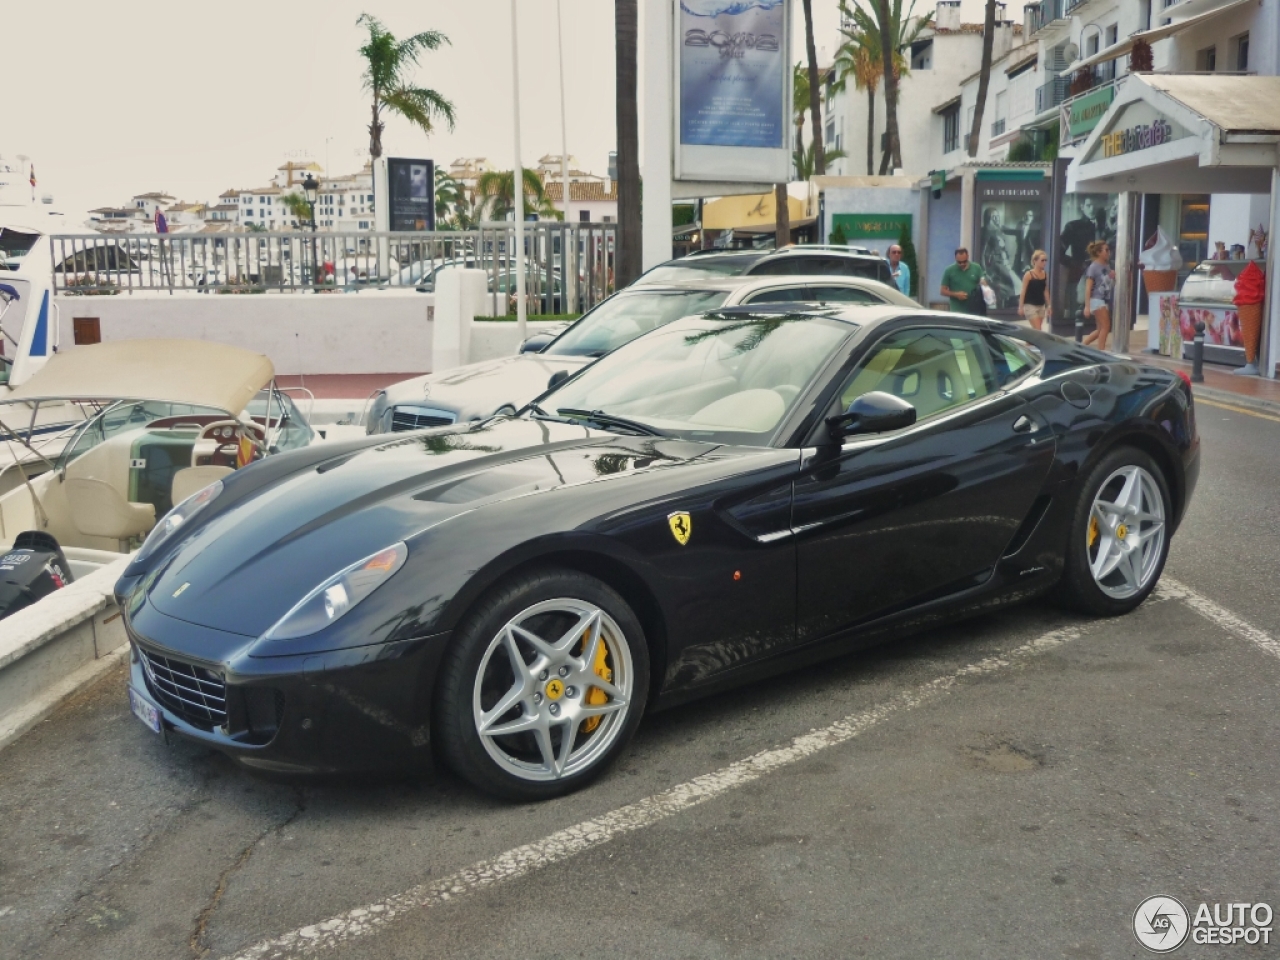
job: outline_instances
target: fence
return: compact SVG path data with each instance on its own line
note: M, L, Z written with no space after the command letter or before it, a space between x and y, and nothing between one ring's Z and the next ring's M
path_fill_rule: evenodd
M55 292L64 295L97 295L153 291L227 294L280 292L319 293L402 287L431 293L441 269L462 266L483 269L489 274L489 292L506 294L513 310L516 285L515 229L513 223L486 223L473 230L426 233L247 232L205 234L125 235L51 235L50 248ZM586 310L611 293L617 224L542 222L526 223L524 249L526 302L530 313L558 314Z

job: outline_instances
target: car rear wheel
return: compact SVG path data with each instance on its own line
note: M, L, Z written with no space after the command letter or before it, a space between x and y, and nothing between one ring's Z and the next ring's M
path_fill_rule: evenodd
M1158 581L1168 553L1168 520L1171 514L1171 499L1163 473L1147 453L1128 447L1111 452L1095 467L1084 485L1073 519L1060 592L1070 604L1086 612L1109 616L1127 613L1143 602Z
M648 651L640 624L624 600L602 581L574 571L549 571L516 577L489 595L463 623L443 663L434 724L438 746L450 768L480 789L503 798L522 801L543 799L568 793L590 782L614 760L632 736L643 713L648 686Z

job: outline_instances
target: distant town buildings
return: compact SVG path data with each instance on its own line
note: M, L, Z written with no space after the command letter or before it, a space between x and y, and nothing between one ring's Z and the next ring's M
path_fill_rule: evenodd
M163 211L171 234L302 230L310 227L302 184L309 175L319 181L314 217L317 230L328 232L361 232L375 229L373 167L367 162L355 173L328 176L322 166L312 161L290 161L279 166L267 186L224 190L213 203L187 203L162 190L139 194L120 206L106 206L91 210L85 226L105 234L136 234L155 233L155 211ZM568 157L570 191L568 221L612 222L617 216L617 183L610 177L581 170L575 157ZM498 169L485 157L461 157L440 171L458 182L469 200L474 201L481 175ZM546 185L546 195L557 210L564 210L561 155L549 154L540 158L535 169Z

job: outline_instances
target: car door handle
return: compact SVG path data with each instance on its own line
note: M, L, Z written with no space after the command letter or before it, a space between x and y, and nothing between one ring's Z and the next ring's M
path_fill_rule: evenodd
M1012 428L1015 433L1032 433L1040 430L1040 425L1035 421L1026 415L1022 415L1018 419L1014 421Z

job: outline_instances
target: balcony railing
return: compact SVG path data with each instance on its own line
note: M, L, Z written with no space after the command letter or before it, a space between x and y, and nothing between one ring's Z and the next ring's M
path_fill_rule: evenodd
M1041 114L1060 105L1066 97L1070 82L1068 77L1055 77L1036 89L1036 113Z
M1033 34L1043 29L1053 22L1064 18L1065 14L1066 0L1041 0L1036 4L1032 5L1031 30Z
M476 230L426 233L309 232L137 235L51 235L50 240L54 289L61 295L97 295L153 291L227 294L353 292L393 287L432 293L438 271L453 266L486 270L490 294L515 291L516 246L512 222L483 223ZM526 223L524 249L526 293L539 313L559 313L587 309L612 292L612 269L617 240L617 224L544 221Z

